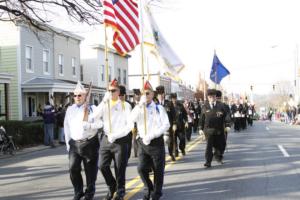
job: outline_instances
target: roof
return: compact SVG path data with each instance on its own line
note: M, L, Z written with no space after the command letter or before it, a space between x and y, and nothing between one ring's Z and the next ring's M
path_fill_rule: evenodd
M100 44L97 44L90 46L94 49L100 49L105 50L105 45ZM114 49L109 47L108 49L109 51L110 52L115 54L121 56L118 52L117 54L117 51ZM129 54L124 55L126 56L122 56L123 57L129 58L132 56Z
M50 90L54 92L73 92L77 83L76 81L64 80L59 79L55 79L40 77L36 77L34 78L29 80L22 83L21 87L24 93L25 92L49 92ZM92 86L93 91L96 92L104 91L107 89L94 86ZM83 84L84 86L88 86L88 84Z

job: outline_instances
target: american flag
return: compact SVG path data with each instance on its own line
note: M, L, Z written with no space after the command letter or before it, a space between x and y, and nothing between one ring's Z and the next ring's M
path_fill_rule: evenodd
M138 12L138 7L137 3L132 0L103 0L104 10L104 21L105 25L111 26L114 30L113 41L112 45L120 55L125 55L132 50L140 43L139 38L139 25L138 21L139 17Z

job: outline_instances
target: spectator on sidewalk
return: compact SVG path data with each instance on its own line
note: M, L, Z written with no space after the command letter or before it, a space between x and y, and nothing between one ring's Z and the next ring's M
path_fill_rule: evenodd
M55 147L54 142L54 126L55 120L54 109L52 105L51 106L49 101L48 101L45 106L43 111L44 129L44 143L47 147L48 146L50 145L52 148Z
M58 109L58 111L56 115L56 120L58 128L58 134L59 132L58 136L59 142L61 144L65 144L64 128L64 122L65 114L65 110L60 106Z

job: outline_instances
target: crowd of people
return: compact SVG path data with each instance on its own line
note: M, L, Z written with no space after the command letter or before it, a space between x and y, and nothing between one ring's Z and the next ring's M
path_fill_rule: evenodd
M159 86L154 89L147 80L142 90L133 88L134 95L130 100L126 94L126 88L120 85L115 78L109 85L108 89L99 105L90 105L87 101L88 92L79 81L73 93L74 104L69 106L65 112L62 108L55 112L49 102L45 106L43 114L45 125L45 145L53 145L53 129L53 124L55 120L59 128L59 140L65 142L69 157L69 169L70 177L74 190L74 200L84 199L88 200L93 199L96 190L95 185L97 178L98 171L101 172L107 186L107 193L103 200L123 200L126 194L125 187L126 168L130 157L138 157L138 172L145 187L143 199L159 200L163 193L165 162L165 145L167 145L168 152L173 163L181 155L186 155L186 143L192 140L192 133L198 133L204 137L206 141L205 159L204 168L210 168L213 160L223 164L223 157L226 147L227 136L232 124L234 124L234 130L239 131L246 128L245 122L252 126L252 116L255 111L253 106L239 102L230 104L226 97L222 98L222 92L214 89L207 90L207 101L178 100L176 93L171 93L167 99L164 86ZM83 163L86 180L85 191L81 169ZM114 167L114 175L111 170L112 162ZM151 172L154 176L153 182L150 178Z

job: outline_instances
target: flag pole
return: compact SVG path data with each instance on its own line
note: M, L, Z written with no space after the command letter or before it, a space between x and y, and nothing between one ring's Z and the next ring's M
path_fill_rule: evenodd
M203 89L204 99L203 99L205 103L206 99L206 88L205 75L205 70L203 73Z
M217 67L213 66L215 67L215 73L214 71L215 75L215 86L214 86L216 90L217 88ZM214 48L214 58L216 55L216 51ZM213 61L213 63L214 63L214 62Z
M144 67L144 44L143 29L142 8L143 8L142 4L142 0L140 0L139 3L139 11L140 9L139 16L139 25L140 31L141 43L140 47L141 55L141 64L142 82L142 91L143 95L145 95L144 86L145 82ZM143 106L144 116L144 125L145 135L147 135L146 115L146 105Z
M109 88L109 74L108 57L108 52L107 35L107 27L104 23L105 40L105 64L106 72L107 88L107 92ZM110 104L110 100L108 100L107 106L108 104L108 109L109 125L109 133L111 133L112 128L111 121L111 117Z

